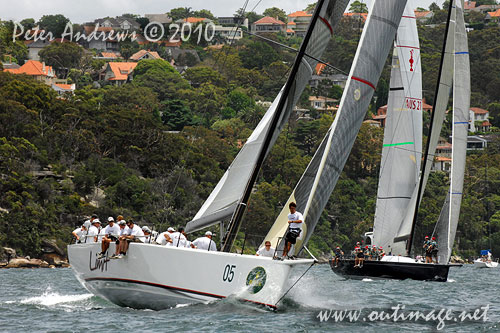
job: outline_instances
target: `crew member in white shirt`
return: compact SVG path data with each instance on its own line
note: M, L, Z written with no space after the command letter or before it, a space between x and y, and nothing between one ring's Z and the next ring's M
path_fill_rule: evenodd
M75 229L72 233L72 234L76 239L76 243L78 243L85 242L85 238L87 234L89 228L91 224L90 225L90 221L85 221L81 227Z
M156 243L163 245L172 246L172 241L171 237L172 235L175 231L175 229L171 227L170 226L167 230L167 232L160 233L157 237L156 239Z
M102 238L101 253L99 253L99 259L104 257L105 254L108 249L111 242L113 241L117 241L119 236L120 236L120 228L115 222L113 217L108 217L108 225L104 228L101 230L100 237L102 234Z
M207 231L204 237L197 238L196 240L192 242L191 247L201 250L213 251L217 251L217 248L215 243L212 239L212 235L213 235L211 231Z
M121 259L125 256L129 246L129 242L143 242L144 238L144 233L141 228L137 225L131 220L126 222L128 228L128 232L121 236L120 235L118 248L119 254L116 254L109 258L111 259Z
M268 257L274 257L275 249L271 247L271 242L269 241L265 241L265 246L259 249L256 254L257 256Z
M145 243L150 243L151 241L151 231L149 227L147 226L143 226L142 229L143 232L145 237L144 237L142 241Z
M285 238L286 243L284 249L282 259L285 259L290 251L291 245L296 243L296 240L300 235L302 231L303 216L300 212L296 211L296 203L292 201L289 205L290 212L288 215L288 222L289 226Z
M170 246L176 247L180 247L184 248L186 247L190 247L190 242L188 241L183 227L179 227L177 232L174 232L171 237L172 239L172 245Z
M87 243L94 243L98 242L98 238L100 226L100 220L96 218L91 221L92 224L89 229L86 240Z

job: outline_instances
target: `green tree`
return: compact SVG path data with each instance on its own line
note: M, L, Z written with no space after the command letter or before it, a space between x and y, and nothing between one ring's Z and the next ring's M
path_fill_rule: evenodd
M193 12L191 7L179 7L173 9L169 12L169 16L171 17L174 22L180 19L185 19L185 18L193 16Z
M263 15L265 16L269 16L275 18L277 18L283 22L287 23L287 16L285 11L277 7L272 7L264 10Z
M256 41L248 44L243 48L241 48L239 52L239 56L241 60L244 67L248 69L256 68L256 69L260 70L265 67L278 60L279 57L276 51L270 46L264 42Z
M39 53L40 59L46 63L46 64L54 67L59 74L66 78L71 68L79 68L83 55L83 48L76 43L64 42L54 42L42 49Z
M202 18L207 18L213 21L216 21L216 17L214 16L210 10L204 9L200 9L202 10L195 11L192 15L192 16Z
M65 29L66 25L70 20L61 14L55 15L43 15L38 23L41 28L53 34L55 38L61 37Z
M189 109L182 100L176 99L163 101L160 105L161 118L164 124L171 130L182 130L186 126L192 125L192 119L193 117Z
M349 12L354 13L368 13L368 8L366 4L357 0L352 3L351 4L349 8Z

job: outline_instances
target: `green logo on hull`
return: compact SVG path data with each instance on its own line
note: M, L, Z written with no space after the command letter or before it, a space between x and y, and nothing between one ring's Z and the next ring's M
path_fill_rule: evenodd
M250 271L247 277L246 281L246 285L249 286L249 291L254 294L259 292L264 286L266 282L266 272L264 268L262 267L256 267Z

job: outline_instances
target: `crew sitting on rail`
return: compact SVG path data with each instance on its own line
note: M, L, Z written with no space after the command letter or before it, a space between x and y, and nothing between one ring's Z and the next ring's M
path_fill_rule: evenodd
M364 255L363 250L359 244L359 242L358 242L356 247L355 248L355 263L354 267L359 267L359 268L363 266L364 259Z
M275 251L275 249L271 247L271 242L269 241L265 241L265 245L256 252L256 256L269 257L274 257Z
M190 248L192 243L188 241L183 227L179 227L177 232L173 232L170 237L173 243L167 243L172 245L169 246L185 248Z
M380 246L378 250L378 257L380 261L385 255L385 253L382 246Z
M120 234L120 228L115 222L113 217L108 217L108 225L104 228L102 229L101 233L103 236L101 246L101 251L98 256L99 260L100 259L104 257L107 250L108 250L109 246L112 241L116 242L117 241Z
M370 250L371 260L378 260L378 254L377 247L374 245L373 245Z
M94 243L98 242L98 237L100 229L100 221L98 218L91 220L91 224L92 224L89 228L89 230L87 236L87 243Z
M141 228L137 225L131 220L126 222L128 227L128 231L119 237L119 242L116 253L109 259L120 259L125 256L129 246L129 242L143 242L144 238L144 233Z
M192 242L191 247L197 249L202 250L213 251L217 251L217 248L215 243L212 239L213 235L211 231L207 231L204 237L197 238L197 239Z
M335 267L337 267L344 254L344 253L339 246L337 246L334 252L335 254Z

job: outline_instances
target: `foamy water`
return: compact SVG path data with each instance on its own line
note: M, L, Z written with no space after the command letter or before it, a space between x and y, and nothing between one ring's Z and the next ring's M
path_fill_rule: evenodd
M450 283L386 280L346 280L335 275L327 265L319 265L312 268L290 291L280 304L278 311L270 311L239 301L237 296L205 304L181 305L164 311L138 310L118 307L99 297L91 295L75 278L71 269L0 270L0 332L24 332L36 330L41 332L56 331L60 332L86 330L109 332L130 332L201 331L205 332L268 331L304 331L313 332L336 331L348 332L355 331L381 332L426 331L435 330L436 323L397 322L388 321L370 322L318 322L318 312L326 310L358 310L364 313L378 309L386 310L399 304L405 305L408 310L430 311L444 308L458 311L477 308L489 304L488 322L471 321L458 324L448 323L444 331L462 332L498 330L500 318L500 301L497 296L500 292L500 287L494 282L500 279L500 270L476 270L470 266L450 270ZM296 269L290 278L288 287L292 285L304 270Z

